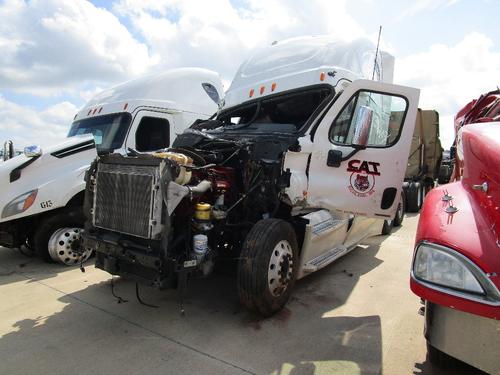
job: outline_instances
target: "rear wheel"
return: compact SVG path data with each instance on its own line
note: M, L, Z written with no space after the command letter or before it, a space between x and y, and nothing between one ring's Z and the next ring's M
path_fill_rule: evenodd
M405 197L404 190L402 190L401 193L400 198L394 219L393 220L393 227L397 227L401 226L402 223L404 218L405 208Z
M422 183L418 182L412 182L407 190L407 211L410 212L415 212L413 213L419 212L422 206L424 195L424 187Z
M270 316L282 309L289 299L296 278L298 267L298 245L293 227L285 221L278 219L264 219L255 224L248 234L244 242L238 266L238 289L240 300L247 308L265 316Z
M390 220L384 220L384 224L383 225L381 234L383 235L387 235L391 234L394 225L394 221L389 219Z
M59 262L68 265L73 265L84 261L88 259L92 253L90 250L82 251L81 246L81 234L83 230L84 218L81 208L72 208L60 211L44 219L39 225L34 235L33 243L36 251L43 260L47 262Z

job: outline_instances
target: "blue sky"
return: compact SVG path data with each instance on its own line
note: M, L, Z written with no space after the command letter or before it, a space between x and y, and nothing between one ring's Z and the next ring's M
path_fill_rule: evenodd
M453 138L452 117L461 106L482 93L493 89L500 83L500 32L497 25L500 2L491 0L421 0L417 1L363 0L354 1L338 0L212 0L118 0L114 1L56 0L2 0L0 4L0 109L0 140L11 139L20 147L34 143L46 146L63 138L75 113L92 95L109 86L150 72L183 66L200 66L218 71L226 82L230 81L238 66L253 48L292 36L329 34L345 39L368 37L375 41L379 25L383 25L382 46L396 57L395 82L422 88L420 106L427 109L435 108L440 112L443 142L448 148Z

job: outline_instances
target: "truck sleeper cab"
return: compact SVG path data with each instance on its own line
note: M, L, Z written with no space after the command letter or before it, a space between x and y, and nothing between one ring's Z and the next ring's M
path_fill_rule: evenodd
M138 152L150 152L169 147L177 135L198 119L205 119L217 111L223 90L220 78L215 72L197 68L181 68L133 80L104 91L93 98L76 115L68 133L68 139L60 145L49 147L42 151L39 147L28 147L23 154L1 164L0 170L0 246L11 247L29 246L45 260L71 265L85 261L92 253L79 251L84 220L82 210L85 186L84 175L90 164L97 155L120 150L132 149Z

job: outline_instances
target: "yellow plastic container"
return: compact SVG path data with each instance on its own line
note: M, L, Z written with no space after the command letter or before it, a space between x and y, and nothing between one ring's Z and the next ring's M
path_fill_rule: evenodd
M211 219L211 205L207 203L198 203L196 206L195 214L195 218L198 220L203 220L207 221Z

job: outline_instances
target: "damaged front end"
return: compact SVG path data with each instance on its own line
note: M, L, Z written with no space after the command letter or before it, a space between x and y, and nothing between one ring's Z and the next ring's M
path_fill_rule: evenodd
M178 288L181 298L190 278L208 276L218 266L236 274L240 299L245 306L264 315L270 315L284 305L289 297L293 283L299 274L299 247L303 240L307 220L302 219L295 211L301 206L290 194L292 185L298 185L294 173L307 180L307 161L286 167L287 156L300 152L299 138L302 137L312 115L332 92L320 87L254 102L222 113L214 120L196 122L182 134L178 135L172 147L152 154L139 154L131 149L128 155L115 154L98 156L87 174L85 209L87 220L83 237L84 249L93 249L96 254L96 267L115 275L123 276L141 283L160 288ZM247 283L248 276L257 274L262 286ZM261 262L271 263L266 266L254 269ZM304 189L299 192L302 198Z
M96 267L115 275L125 276L145 284L161 288L175 287L183 275L206 276L212 272L216 260L225 259L229 261L237 259L245 235L255 222L263 218L289 215L291 209L280 200L280 193L289 183L289 174L281 172L281 154L295 142L296 138L288 137L271 141L241 141L204 138L200 140L196 134L185 134L183 147L149 155L124 156L117 154L100 156L92 165L87 174L85 209L87 218L83 248L95 250L96 256Z

